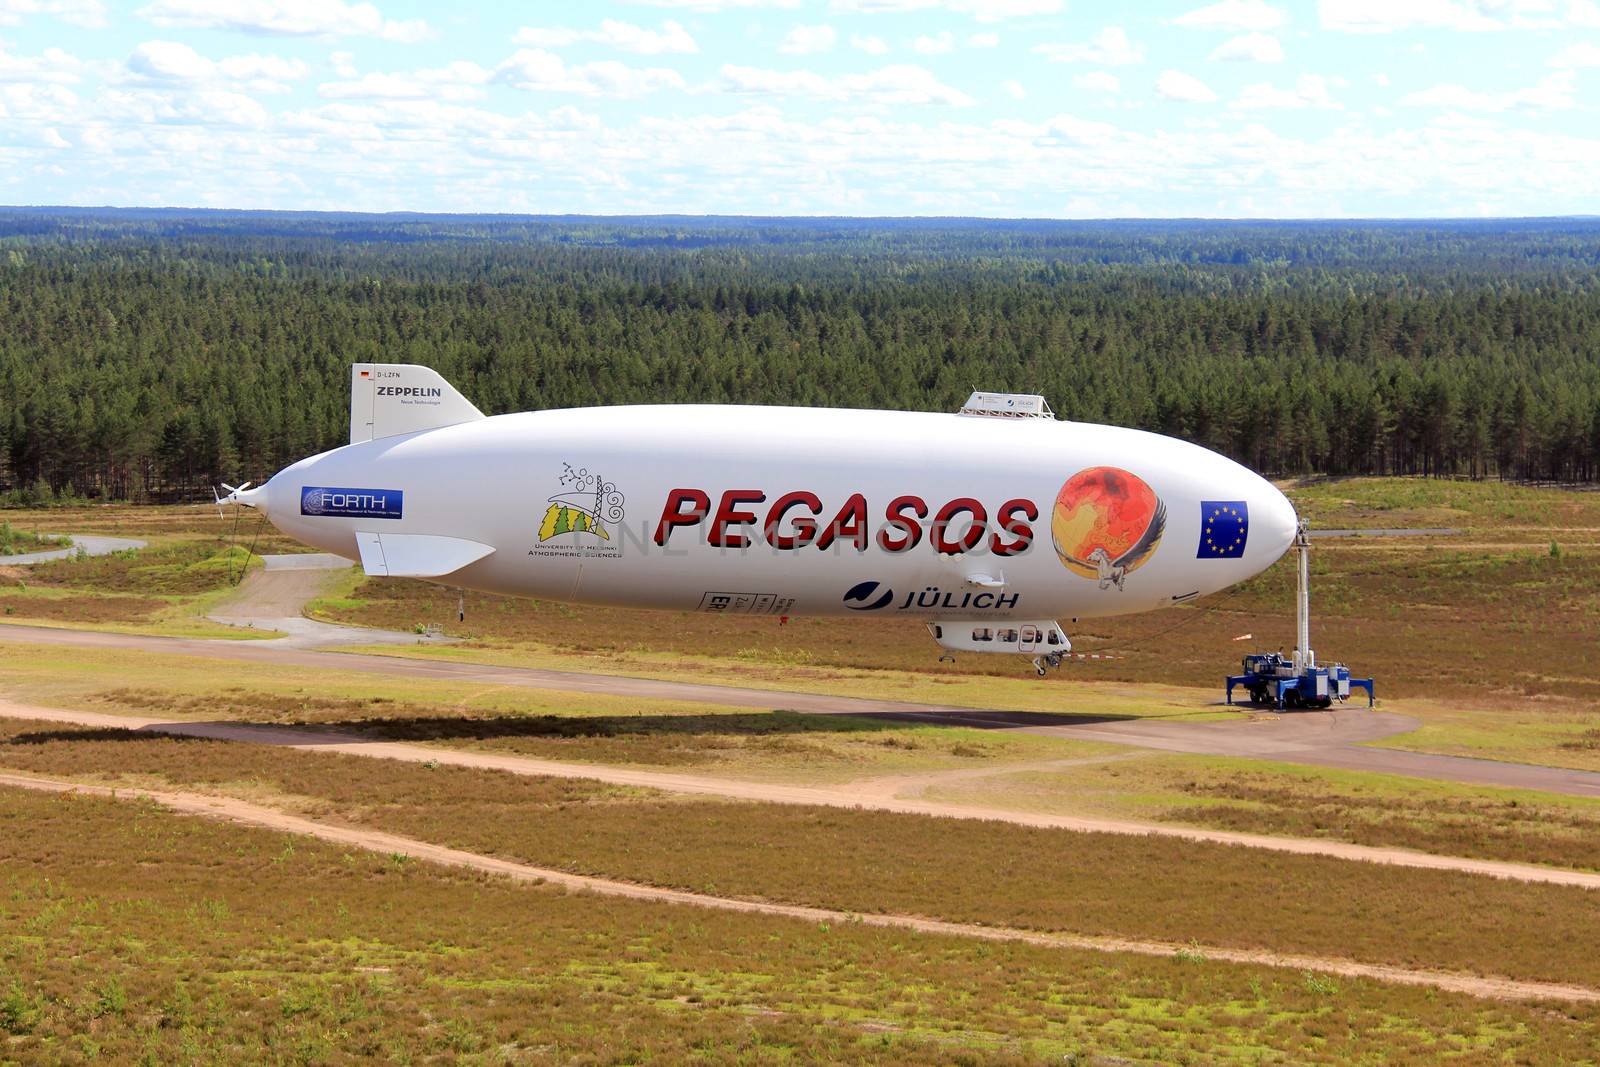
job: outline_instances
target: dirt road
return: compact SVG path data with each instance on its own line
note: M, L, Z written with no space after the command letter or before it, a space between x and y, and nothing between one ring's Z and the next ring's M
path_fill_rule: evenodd
M806 805L1001 822L1032 827L1166 837L1408 867L1484 875L1517 881L1600 889L1600 874L1493 860L1438 855L1313 838L1298 838L1193 828L1128 820L1028 812L894 796L869 781L824 787L791 785L603 765L573 763L370 739L340 732L231 722L175 722L146 717L38 707L0 700L0 717L146 732L337 753L346 755L502 771L519 775L586 779L682 794L785 804ZM924 775L918 781L929 784L934 776Z
M318 650L279 641L228 641L135 635L0 623L0 641L94 649L118 649L305 668L661 700L678 700L757 709L784 709L801 713L861 716L1007 730L1197 754L1253 757L1334 768L1387 773L1462 783L1527 789L1576 796L1600 796L1600 773L1364 747L1360 743L1416 729L1418 720L1389 712L1355 709L1239 718L1224 722L1177 723L1156 719L1123 720L969 708L544 669Z
M328 553L260 556L264 567L250 570L235 591L207 615L210 620L228 625L284 634L276 643L279 647L316 648L356 645L407 645L442 643L439 637L326 623L304 617L305 605L328 589L339 573L350 570L350 561Z
M989 941L1018 942L1058 949L1122 952L1154 956L1199 955L1208 960L1325 972L1348 977L1423 986L1492 999L1600 1002L1600 991L1581 986L1368 964L1346 959L1292 955L1200 945L1073 935L949 922L905 915L849 913L829 909L726 898L567 873L463 851L392 834L319 822L243 801L191 793L103 787L0 772L0 786L105 797L148 799L178 812L301 835L389 855L398 854L440 865L472 869L527 882L548 884L566 889L654 902L788 918L813 923L853 923Z

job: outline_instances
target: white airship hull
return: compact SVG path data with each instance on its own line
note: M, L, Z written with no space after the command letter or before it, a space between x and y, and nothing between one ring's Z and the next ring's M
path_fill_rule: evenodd
M469 589L573 602L758 616L815 615L1021 620L1108 616L1151 610L1215 592L1260 572L1286 550L1295 534L1295 512L1280 492L1248 469L1196 445L1139 431L1037 418L1000 418L884 411L724 406L625 406L481 417L462 400L472 420L361 441L296 463L239 500L265 507L275 526L307 544L361 561L371 573L411 574ZM408 408L408 426L427 419Z

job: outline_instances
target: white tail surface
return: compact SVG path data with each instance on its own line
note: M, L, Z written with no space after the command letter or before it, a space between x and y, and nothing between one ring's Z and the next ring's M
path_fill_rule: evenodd
M350 444L484 419L484 415L434 370L423 366L357 363L352 365Z
M363 569L368 576L405 576L430 578L451 574L493 553L495 547L466 539L437 535L386 533L358 531L356 535Z

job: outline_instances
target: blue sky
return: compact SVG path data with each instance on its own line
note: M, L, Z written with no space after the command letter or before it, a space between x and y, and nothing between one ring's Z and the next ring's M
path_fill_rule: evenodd
M0 203L395 211L1213 217L1456 216L1600 213L1600 0L1234 0L1124 4L1063 0L614 0L610 2L437 5L395 0L0 0Z

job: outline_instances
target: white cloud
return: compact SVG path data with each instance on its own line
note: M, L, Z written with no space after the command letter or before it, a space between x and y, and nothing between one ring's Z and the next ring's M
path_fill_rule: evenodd
M1168 69L1159 76L1156 85L1157 94L1166 99L1192 103L1210 103L1217 99L1216 93L1197 78L1182 72Z
M347 51L335 51L329 58L335 72L340 78L351 79L358 76L358 70L354 64L354 57L352 53Z
M1240 61L1264 63L1278 63L1284 61L1283 47L1276 37L1263 33L1250 33L1228 39L1209 54L1208 59L1216 61Z
M850 42L851 46L870 55L882 55L890 51L888 46L880 37L867 35L852 35Z
M329 99L409 99L459 101L473 99L483 95L482 87L490 81L494 73L474 63L460 60L441 68L405 73L370 73L356 80L326 83L318 87L319 96Z
M1267 83L1259 83L1246 86L1230 106L1240 110L1300 109L1306 108L1337 109L1343 107L1333 99L1331 92L1334 82L1322 76L1306 74L1297 79L1293 88L1279 88Z
M1491 31L1502 28L1504 24L1499 19L1486 14L1475 0L1318 0L1319 17L1322 28L1357 33L1385 33L1411 29L1445 29L1473 32ZM1496 8L1516 6L1516 0L1491 5Z
M729 10L760 8L777 8L788 9L800 6L800 0L634 0L634 2L654 7L690 10L698 13L713 14Z
M912 49L919 54L926 55L934 55L945 54L953 51L955 47L955 40L953 34L948 31L944 31L935 36L920 35L913 42Z
M1220 2L1190 11L1172 20L1174 24L1193 29L1230 31L1239 32L1273 30L1288 23L1288 16L1280 9L1260 0L1220 0Z
M879 104L970 106L974 101L966 94L942 83L927 69L912 65L890 65L868 73L826 76L809 70L781 71L726 65L721 69L727 90L736 93L813 97L825 100Z
M696 42L680 23L668 19L656 30L613 19L604 19L597 30L580 30L569 28L522 27L513 37L514 44L538 48L560 48L579 43L593 43L637 54L691 54L699 51Z
M1142 62L1144 58L1144 45L1133 45L1123 28L1112 26L1103 29L1087 43L1046 43L1035 46L1033 51L1046 56L1053 62L1085 62L1108 66L1128 65Z
M998 33L992 32L983 32L970 35L966 42L969 47L976 48L991 48L998 47L1000 43L1000 37Z
M19 25L27 18L33 16L47 16L84 28L98 29L107 26L105 7L101 0L0 0L0 25L14 26Z
M497 69L494 78L526 91L570 93L583 95L628 98L636 98L661 90L686 88L684 80L678 72L665 68L633 68L616 61L598 61L569 67L559 55L538 49L521 49Z
M1015 100L1022 100L1026 98L1027 92L1024 86L1018 81L1014 79L1008 79L1002 83L1002 89Z
M1576 85L1576 74L1570 69L1551 73L1533 87L1502 93L1484 93L1454 84L1443 84L1408 95L1400 101L1402 105L1469 111L1498 112L1516 109L1549 110L1565 110L1575 106L1574 92Z
M134 74L157 80L200 80L214 76L216 69L213 63L184 43L157 40L143 43L136 47L126 63L127 69Z
M1095 71L1077 75L1072 78L1072 86L1083 91L1112 94L1119 93L1121 88L1119 80L1115 75L1105 71Z
M786 54L801 55L814 54L829 51L834 47L837 39L836 31L829 25L797 25L791 28L779 46L779 51Z
M308 69L305 63L277 56L256 54L236 55L214 62L181 42L155 40L142 43L135 48L123 66L123 74L134 81L150 84L199 83L231 83L230 89L236 91L242 89L264 93L288 92L291 83L306 76Z
M1600 66L1600 47L1590 42L1579 42L1568 46L1557 53L1550 60L1548 66L1566 68Z
M76 83L80 78L80 71L84 64L79 59L60 49L52 48L37 56L16 56L9 53L0 44L0 83L53 84L62 85Z
M1057 14L1065 7L1063 0L951 0L949 5L952 10L969 14L981 22L995 22L1010 18L1031 17Z
M1389 87L1391 83L1389 76L1383 73L1374 73L1371 78L1375 84L1381 87Z
M349 4L342 0L156 0L136 13L160 26L209 29L282 36L368 36L408 43L424 40L431 34L425 20L386 20L372 3Z
M1028 17L1058 14L1065 6L1064 0L832 0L831 7L835 11L871 14L902 13L942 9L971 16L981 23L998 22L1009 18Z

